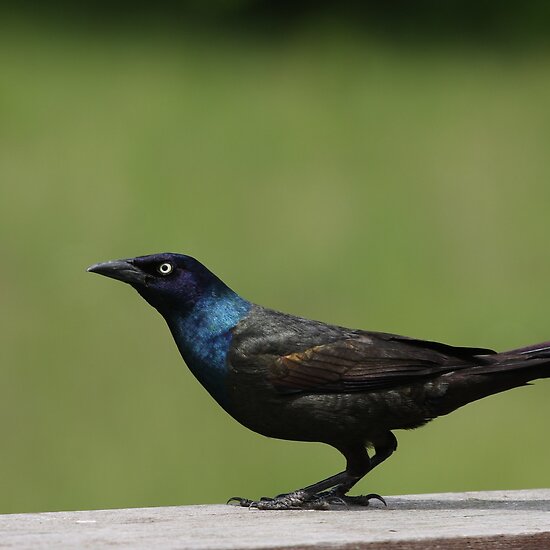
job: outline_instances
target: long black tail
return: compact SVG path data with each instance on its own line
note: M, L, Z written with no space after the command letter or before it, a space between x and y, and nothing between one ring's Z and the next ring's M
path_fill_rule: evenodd
M511 373L515 371L524 376L531 377L526 381L541 378L550 377L550 341L498 353L482 357L487 361L486 364L475 367L470 370L471 374L490 374L503 373L507 372Z
M503 391L529 384L531 381L542 378L550 378L550 341L489 355L474 356L473 359L479 359L479 363L465 369L448 374L447 390L438 407L438 414L446 414L466 404Z

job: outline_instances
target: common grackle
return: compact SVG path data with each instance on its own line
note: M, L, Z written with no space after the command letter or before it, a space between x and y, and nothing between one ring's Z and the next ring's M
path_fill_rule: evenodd
M326 509L332 504L368 504L370 499L384 500L377 494L353 497L346 494L360 479L390 456L398 445L391 430L416 428L439 416L447 414L468 403L527 383L533 379L550 377L550 342L499 353L489 349L458 347L391 334L351 329L302 318L255 305L241 297L199 262L190 256L165 253L97 264L90 267L89 271L127 282L165 318L183 358L194 375L226 412L249 429L269 437L291 440L323 442L340 450L347 462L344 471L299 490L255 501L238 497L231 498L244 506L265 509ZM374 448L374 454L370 457L366 448Z

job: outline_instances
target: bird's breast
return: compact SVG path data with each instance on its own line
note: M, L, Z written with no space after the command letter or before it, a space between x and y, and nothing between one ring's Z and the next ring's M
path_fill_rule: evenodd
M183 316L175 316L167 321L178 348L185 362L193 374L205 388L222 406L227 407L228 395L227 378L229 369L227 359L232 340L232 334L231 330L248 310L248 302L235 295L223 296L209 296L197 305L193 311Z

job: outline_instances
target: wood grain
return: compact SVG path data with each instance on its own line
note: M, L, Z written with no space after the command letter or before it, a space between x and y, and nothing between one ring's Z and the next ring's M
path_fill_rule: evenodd
M224 550L246 548L309 550L313 548L358 549L396 549L413 550L442 548L501 549L550 548L550 489L457 493L387 497L388 508L376 502L369 508L322 511L263 511L227 505L210 505L2 515L0 519L0 548L26 549L53 548L212 549Z

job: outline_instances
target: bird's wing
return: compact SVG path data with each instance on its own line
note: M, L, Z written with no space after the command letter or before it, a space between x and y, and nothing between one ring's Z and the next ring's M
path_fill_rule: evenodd
M319 345L297 352L278 357L270 366L270 380L274 387L281 392L305 392L320 393L365 391L395 387L428 379L444 373L485 363L483 356L494 354L493 350L477 348L464 348L381 333L366 333L357 337L341 339L328 344Z

